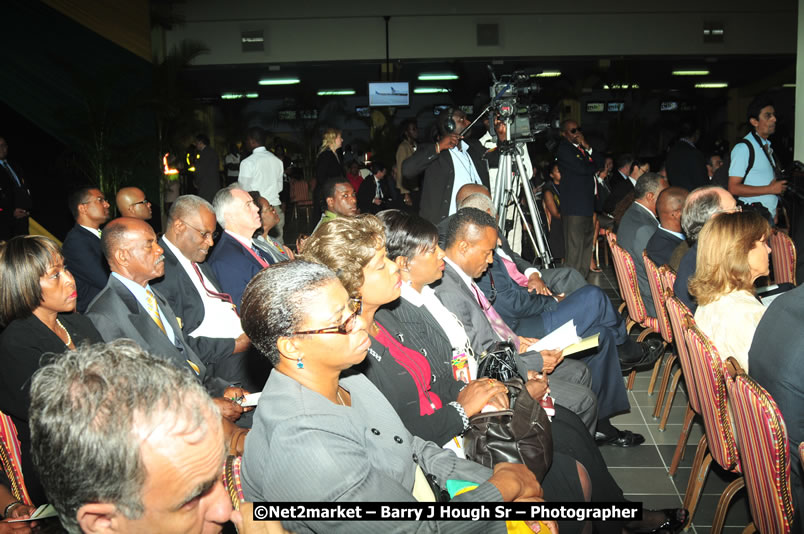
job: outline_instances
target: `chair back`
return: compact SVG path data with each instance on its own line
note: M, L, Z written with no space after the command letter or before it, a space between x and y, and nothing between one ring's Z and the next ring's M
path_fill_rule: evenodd
M29 505L33 504L25 486L21 465L21 449L20 444L15 426L10 416L0 412L0 464L11 484L11 491L15 498L25 504Z
M753 522L758 532L777 533L789 533L794 516L790 482L790 457L786 428L781 413L771 395L742 370L734 358L728 358L732 364L726 384L733 417L738 449Z
M675 343L686 386L688 399L690 406L694 412L700 414L701 412L700 406L690 354L684 337L683 328L684 322L694 323L694 319L686 305L676 297L667 291L665 301L667 309L668 315L675 338Z
M648 256L646 251L643 251L643 259L645 266L651 292L652 299L655 305L656 312L659 331L664 341L668 344L673 343L673 336L665 304L665 294L662 288L660 272L656 265Z
M615 243L612 247L615 267L623 299L626 303L629 315L632 320L638 324L645 326L648 319L646 309L639 290L636 271L634 261L630 254L624 249Z
M728 373L724 363L712 342L692 321L685 320L683 330L690 356L701 412L708 441L708 446L713 458L722 468L735 472L741 472L734 434L733 425L728 405L725 380Z
M795 278L796 272L796 248L791 238L786 234L775 229L771 235L770 239L771 255L773 267L774 279L775 283L789 283L796 284Z
M662 288L665 293L669 290L671 296L674 295L674 286L677 275L676 271L667 265L663 265L659 267L660 278L662 283Z
M240 507L240 503L245 502L245 498L242 490L241 477L241 468L242 456L237 456L229 455L225 461L223 473L223 483L226 490L229 495L234 508L238 511Z
M292 179L290 182L290 202L302 206L312 205L312 196L310 192L309 184L303 180Z
M623 278L623 269L617 265L618 261L615 254L615 249L617 241L615 233L607 229L605 232L605 236L611 253L612 261L617 279L621 299L625 302L625 296L622 288L625 286L625 282Z

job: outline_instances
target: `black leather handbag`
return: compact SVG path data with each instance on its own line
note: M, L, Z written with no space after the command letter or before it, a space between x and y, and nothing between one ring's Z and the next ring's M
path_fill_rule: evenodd
M484 353L480 355L478 362L478 377L486 377L505 382L519 376L516 360L517 349L511 341L498 341L491 345Z
M464 449L467 458L490 468L499 462L524 463L541 483L551 465L553 456L553 442L550 422L543 408L531 397L520 377L505 383L508 388L510 405L509 409L500 411L476 414L470 418L470 426L464 436Z

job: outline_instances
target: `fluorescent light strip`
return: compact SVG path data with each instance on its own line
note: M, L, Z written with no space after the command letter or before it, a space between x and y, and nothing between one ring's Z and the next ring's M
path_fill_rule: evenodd
M355 95L356 91L352 89L326 89L320 90L317 93L318 96L346 96Z
M240 99L247 98L251 99L259 97L258 93L248 93L244 94L240 93L224 93L220 95L222 99L230 100L235 99Z
M710 74L710 70L695 70L689 69L691 70L676 70L672 71L672 75L677 76L705 76Z
M418 76L418 80L423 81L436 81L455 80L459 79L459 76L453 73L423 73Z
M627 89L631 88L632 89L639 89L639 85L635 83L630 85L628 84L621 84L603 85L603 90L608 90L612 89L614 90Z
M531 77L542 78L546 78L559 77L562 75L561 71L553 70L547 70L537 74L531 74Z
M298 78L278 78L276 79L262 79L258 82L260 86L261 85L289 85L301 83Z
M414 94L429 94L442 93L446 93L450 92L447 88L431 87L418 87L414 89Z
M782 85L783 88L796 88L796 84L794 83L787 83Z
M727 88L729 83L723 82L704 82L702 83L696 83L694 87L700 89L712 89Z

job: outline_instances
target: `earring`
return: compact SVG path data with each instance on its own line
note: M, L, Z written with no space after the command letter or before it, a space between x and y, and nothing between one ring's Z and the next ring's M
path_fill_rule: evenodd
M304 369L304 364L303 364L301 356L299 356L297 360L297 369Z

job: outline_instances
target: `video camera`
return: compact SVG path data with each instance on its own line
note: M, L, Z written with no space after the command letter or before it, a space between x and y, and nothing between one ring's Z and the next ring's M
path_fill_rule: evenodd
M489 105L489 131L494 136L494 119L496 115L501 121L511 122L508 131L508 140L515 142L530 142L534 140L535 136L549 129L551 125L549 121L550 108L548 104L533 102L533 96L541 92L541 87L536 83L532 82L529 74L524 71L516 71L509 75L503 75L498 79L494 74L493 69L489 66L493 81L490 90L491 101Z

